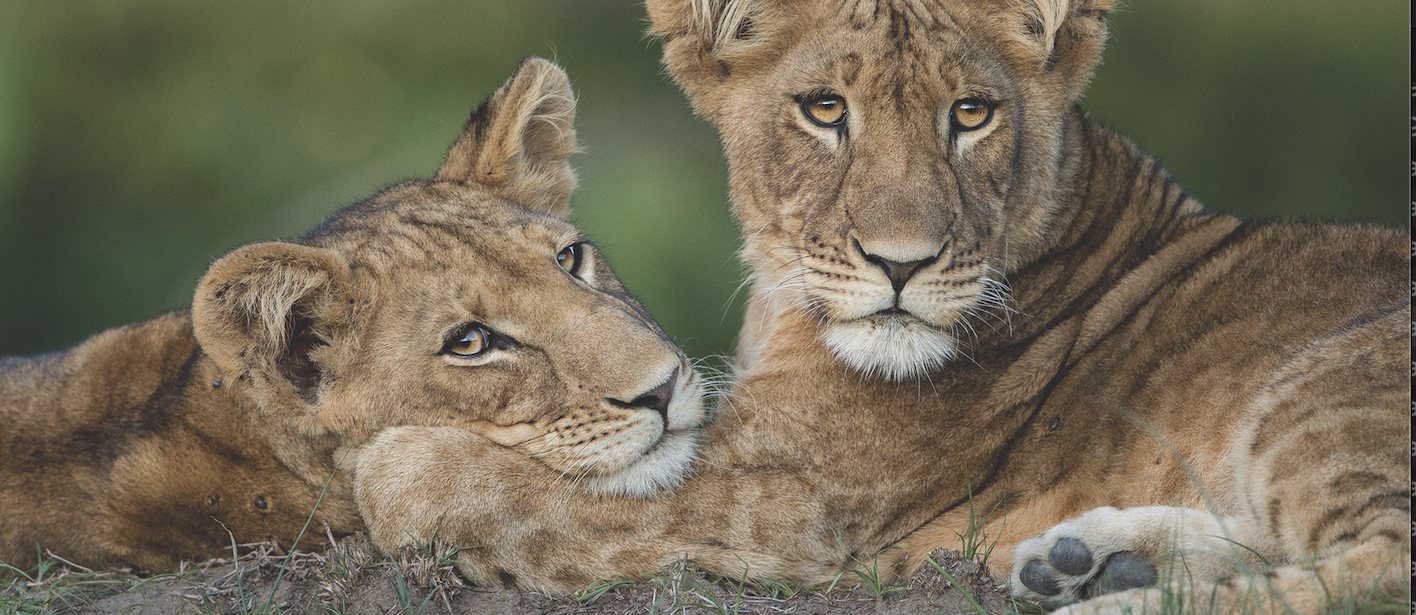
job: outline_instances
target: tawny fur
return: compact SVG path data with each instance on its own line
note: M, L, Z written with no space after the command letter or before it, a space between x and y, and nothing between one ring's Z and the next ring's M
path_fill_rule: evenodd
M955 546L973 511L991 511L985 529L1004 574L1015 544L1096 506L1180 506L1235 518L1295 594L1312 593L1311 568L1357 570L1332 589L1334 599L1400 594L1409 549L1407 487L1408 246L1403 232L1379 228L1245 222L1206 210L1142 150L1086 117L1075 104L1100 57L1111 0L945 0L648 0L648 11L665 48L665 63L698 112L718 126L729 164L733 212L744 232L753 288L739 345L735 386L703 441L703 458L686 484L646 501L587 497L568 485L533 491L544 471L459 430L406 428L386 433L360 461L358 490L375 542L388 549L431 535L480 548L459 553L461 570L473 581L566 591L598 578L647 574L686 555L714 572L801 583L821 582L880 557L883 570L908 574L934 547ZM839 130L810 124L797 102L824 89L847 101L846 123ZM953 102L970 96L997 103L991 123L976 132L956 132L948 114ZM894 361L889 352L923 335L950 336L956 356ZM871 257L924 262L898 295ZM1201 595L1216 586L1225 612L1243 600L1233 579L1201 578ZM894 327L893 337L837 336L850 327ZM893 300L910 314L880 314ZM1121 528L1141 544L1146 527Z
M289 548L333 475L301 548L317 544L322 520L338 535L362 529L349 486L359 444L386 427L408 424L458 427L506 444L561 481L613 493L645 493L676 482L686 470L702 413L698 379L686 359L623 288L592 246L565 219L575 178L565 158L575 148L573 94L562 70L532 57L477 111L434 179L405 182L337 213L298 242L257 243L240 248L213 264L197 289L192 310L102 333L66 352L0 362L0 561L23 570L36 565L36 545L83 566L166 570L228 552L232 545L271 538ZM498 340L485 355L463 359L444 352L445 345L473 322L486 327ZM572 276L558 264L557 254L578 244L580 261Z

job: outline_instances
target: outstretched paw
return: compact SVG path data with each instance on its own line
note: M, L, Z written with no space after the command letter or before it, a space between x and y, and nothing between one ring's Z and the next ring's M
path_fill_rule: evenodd
M1112 593L1155 585L1159 576L1152 558L1165 547L1156 543L1153 521L1170 509L1159 507L1125 510L1103 507L1053 527L1040 536L1024 542L1017 546L1011 582L1015 594L1050 607L1057 607Z
M1095 557L1089 548L1080 540L1068 537L1054 544L1045 559L1031 559L1019 569L1015 581L1015 591L1026 597L1045 604L1067 604L1106 594L1153 585L1157 580L1157 568L1143 557L1132 551L1119 551L1100 558ZM1018 583L1027 591L1017 591Z

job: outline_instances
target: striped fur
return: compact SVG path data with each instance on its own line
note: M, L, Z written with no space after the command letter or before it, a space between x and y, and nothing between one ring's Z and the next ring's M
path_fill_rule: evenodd
M1220 612L1287 601L1298 613L1322 612L1322 582L1336 601L1402 594L1409 558L1407 486L1408 246L1403 232L1378 228L1248 222L1208 211L1144 151L1088 118L1075 104L1100 57L1110 1L748 0L649 0L668 68L699 112L718 127L729 164L733 212L745 233L753 289L739 345L735 387L703 439L703 461L684 485L650 501L591 499L569 487L532 495L515 490L534 470L464 431L408 428L384 434L358 469L361 505L392 513L368 517L374 541L389 549L431 535L484 547L459 553L461 570L474 581L565 591L599 578L648 574L686 555L714 572L810 584L858 565L909 574L932 548L956 545L975 511L994 511L983 528L1000 553L1018 552L1014 589L1058 604L1101 594L1101 570L1154 572L1176 556L1196 559L1195 595L1217 598ZM839 128L808 122L799 102L824 92L843 97L848 111ZM953 128L948 109L965 97L996 104L991 124L970 133ZM1132 589L1078 608L1137 612L1160 592ZM881 260L922 263L897 290ZM1266 572L1215 532L1245 543L1278 567ZM539 519L507 527L499 521L514 515Z

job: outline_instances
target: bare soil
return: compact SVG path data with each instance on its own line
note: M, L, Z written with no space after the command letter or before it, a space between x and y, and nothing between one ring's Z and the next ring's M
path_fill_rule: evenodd
M952 582L930 564L900 586L872 587L871 579L847 572L832 588L794 592L785 587L755 586L711 577L689 565L679 565L647 579L599 584L571 596L551 596L505 588L477 588L467 585L453 570L447 554L408 553L396 560L376 554L363 536L357 535L342 539L322 553L285 553L271 544L240 545L240 557L214 560L167 575L143 575L124 570L94 572L53 561L42 577L14 582L0 581L0 615L27 613L119 613L135 615L155 613L317 613L408 614L475 613L526 614L717 613L727 614L788 613L807 615L926 613L974 613L984 615L1012 612L1027 606L1008 600L1005 582L991 575L987 567L964 559L957 551L936 550L931 557L952 578Z

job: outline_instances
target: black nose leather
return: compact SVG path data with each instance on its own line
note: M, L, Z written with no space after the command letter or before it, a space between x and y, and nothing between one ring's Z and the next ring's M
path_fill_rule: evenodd
M676 372L664 383L628 402L610 399L611 402L623 407L635 407L655 410L660 414L666 425L668 421L667 412L679 374Z
M920 269L938 259L938 254L928 258L904 262L895 261L869 252L859 241L853 241L854 246L858 253L868 262L880 268L887 276L895 293L898 295L912 276Z
M934 259L923 259L902 263L863 253L866 260L879 267L885 272L895 292L899 293L915 272L932 261Z

